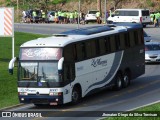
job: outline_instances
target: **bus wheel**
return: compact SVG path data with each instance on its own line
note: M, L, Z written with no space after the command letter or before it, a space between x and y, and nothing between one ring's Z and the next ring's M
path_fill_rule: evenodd
M125 72L123 78L122 84L123 88L127 88L125 87L129 86L130 82L130 76L128 72Z
M74 88L72 92L72 104L77 104L79 102L80 98L80 92L78 88Z
M122 83L123 79L122 81L122 75L119 73L118 72L115 78L116 79L115 82L114 90L120 90L122 87Z

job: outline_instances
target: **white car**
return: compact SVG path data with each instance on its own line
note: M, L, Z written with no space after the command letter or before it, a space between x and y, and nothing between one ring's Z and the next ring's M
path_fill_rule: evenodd
M156 62L160 63L160 43L158 42L147 42L149 43L145 43L145 62L148 63Z
M48 23L53 22L54 22L55 11L48 11L47 16L47 21Z
M88 24L88 22L96 22L97 21L96 14L96 13L100 11L96 10L89 10L87 14L85 16L85 23Z
M142 27L146 27L146 25L150 24L151 20L150 15L150 11L147 9L117 9L113 12L115 13L113 14L110 13L110 15L107 20L108 23L119 22L123 22L136 23L140 23L144 26Z

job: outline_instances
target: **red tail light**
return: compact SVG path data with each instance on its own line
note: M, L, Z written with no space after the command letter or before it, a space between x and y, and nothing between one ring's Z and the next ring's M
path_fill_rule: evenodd
M140 21L142 24L142 17L140 17Z

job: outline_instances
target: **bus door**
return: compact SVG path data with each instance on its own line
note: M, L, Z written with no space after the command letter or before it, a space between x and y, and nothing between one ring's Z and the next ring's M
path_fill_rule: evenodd
M70 103L72 91L73 88L72 83L75 79L75 64L74 63L70 63L66 62L65 64L65 61L63 67L64 71L63 78L64 79L64 83L66 86L64 90L64 102L65 102L69 101Z

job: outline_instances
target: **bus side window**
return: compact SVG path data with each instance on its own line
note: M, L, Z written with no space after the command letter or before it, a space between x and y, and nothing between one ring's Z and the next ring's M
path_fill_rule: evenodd
M111 49L111 52L115 52L116 51L116 47L115 36L111 35L113 36L110 36Z
M105 38L99 38L98 43L99 41L99 46L100 50L98 51L100 51L100 55L104 55L106 53L106 49Z
M86 56L88 59L96 56L96 47L95 42L96 41L93 40L85 42L86 48L85 47L86 52Z
M131 47L135 46L135 38L134 33L135 32L131 31L129 32L129 36Z
M100 44L98 39L95 40L95 46L96 44L95 48L96 46L95 51L96 49L96 56L100 56Z
M136 45L140 44L139 43L138 36L138 32L136 31L138 30L134 31L134 38L135 36L134 40Z
M64 81L66 82L73 81L75 78L75 65L70 63L64 63Z
M106 37L105 40L106 53L110 53L111 51L111 46L110 37Z
M115 45L117 51L121 49L121 45L120 42L121 44L120 40L120 36L119 35L115 35L115 43L116 47Z
M125 38L124 33L120 33L120 39L121 45L121 49L125 49Z
M86 55L87 58L91 58L92 56L91 41L90 43L90 41L86 41L85 43Z
M95 40L92 40L91 43L92 57L96 57L96 52L97 52L96 48L96 44Z
M125 33L125 47L128 48L130 47L130 43L129 34L127 33Z
M74 51L73 47L74 49L73 45L67 45L64 49L64 57L65 61L69 62L73 62L75 60L74 56L75 58L74 53L73 49Z
M85 44L82 42L76 44L77 57L77 61L79 61L84 60L86 56L85 49Z
M144 40L143 33L144 35L143 30L139 29L141 30L138 30L138 40L139 44L144 44Z

